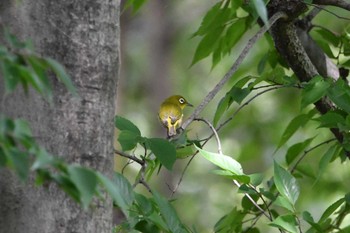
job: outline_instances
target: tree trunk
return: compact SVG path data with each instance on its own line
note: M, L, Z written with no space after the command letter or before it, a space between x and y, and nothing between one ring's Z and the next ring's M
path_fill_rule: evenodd
M97 169L109 177L113 171L113 121L119 62L119 0L89 0L81 1L63 0L57 1L1 0L0 7L0 16L3 24L9 28L15 35L22 39L32 39L36 52L42 55L54 58L64 65L77 88L79 98L73 97L62 84L52 77L52 82L54 89L54 104L50 105L41 97L32 91L26 96L20 88L14 93L8 96L0 95L0 112L12 117L20 117L29 121L34 135L39 143L54 155L61 156L68 162L74 162ZM69 232L94 233L111 232L112 224L112 204L109 198L104 203L96 202L91 210L85 211L54 184L47 188L35 187L32 181L25 184L19 182L16 176L6 170L0 170L0 233L20 233ZM4 91L3 82L0 82L0 93Z

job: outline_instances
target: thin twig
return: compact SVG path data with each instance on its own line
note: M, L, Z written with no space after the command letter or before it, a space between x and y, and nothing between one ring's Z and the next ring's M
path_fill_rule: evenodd
M296 168L299 164L304 158L308 153L316 149L321 146L337 140L336 138L331 138L333 139L329 139L314 146L309 149L304 151L304 152L296 162L292 168L290 170L291 174L292 173L294 172Z
M145 163L141 168L140 173L140 177L136 183L135 181L134 187L136 187L139 183L143 185L151 194L152 192L152 191L150 187L147 182L146 183L144 176L145 178L145 172L147 165L147 163Z
M215 136L217 142L218 148L218 152L221 156L223 154L222 152L222 148L220 140L217 132L214 126L207 120L203 118L196 118L193 120L197 121L201 121L206 123L210 128Z
M249 104L255 99L265 93L275 90L283 88L292 87L297 87L295 86L277 85L275 85L258 93L252 97L243 104L237 108L237 110L227 119L217 127L217 131L218 131L225 125L233 119L243 108ZM210 137L209 138L210 140Z
M330 5L345 9L350 11L350 3L343 0L314 0L313 2L314 4L325 5Z
M325 8L312 3L309 3L303 2L307 5L314 6L312 7L318 8L325 11L326 12L338 18L338 19L349 20L350 20L350 18L345 17L337 15L337 14Z
M245 196L251 201L254 206L260 210L262 214L266 216L271 222L272 220L271 216L268 215L270 214L267 214L265 210L260 207L255 201L248 193L244 193ZM233 180L234 184L239 188L241 186L237 180Z
M272 220L273 218L272 213L270 211L269 206L260 192L257 191L256 187L252 186L254 185L249 184L249 187L253 189L262 201L266 208L266 211L267 209L269 215Z
M136 162L141 165L142 165L146 162L145 161L140 159L133 155L128 154L122 151L120 151L116 149L114 149L114 152L119 155L126 158L130 159Z
M191 116L185 121L181 127L182 129L186 129L189 124L196 118L197 118L206 106L216 95L218 93L237 70L242 62L258 39L262 37L266 31L268 31L272 24L273 25L278 19L283 18L287 18L287 15L283 12L278 12L272 16L269 20L268 26L264 26L251 38L249 40L237 59L228 71L215 87L210 91L200 104L195 110Z
M234 118L235 114L236 116L240 110L242 110L243 107L247 105L256 98L261 95L267 92L281 88L288 87L290 86L285 86L277 85L279 86L274 86L270 88L265 90L258 93L248 100L234 112L232 116L222 123L216 130L217 132L225 125ZM176 186L173 190L171 196L172 197L175 193L180 185L187 170L194 158L198 153L198 151L196 151L191 157L181 174L180 178ZM214 135L214 133L213 133L208 137L206 138L202 145L203 147Z

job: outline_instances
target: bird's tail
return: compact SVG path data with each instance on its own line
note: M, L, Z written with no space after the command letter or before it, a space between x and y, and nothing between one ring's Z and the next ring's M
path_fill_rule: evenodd
M176 135L177 134L175 125L170 125L168 128L168 137L171 137Z

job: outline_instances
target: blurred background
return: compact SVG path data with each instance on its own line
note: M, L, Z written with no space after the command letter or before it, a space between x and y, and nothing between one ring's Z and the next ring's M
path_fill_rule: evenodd
M166 137L166 131L159 123L157 115L159 106L166 97L175 94L181 94L196 107L218 81L222 78L241 51L246 42L259 28L253 28L232 51L231 55L222 60L213 70L210 57L190 67L199 38L192 38L193 33L197 30L204 15L215 2L187 0L183 1L153 0L147 2L135 15L129 10L124 10L121 19L121 75L119 81L116 113L130 120L139 127L145 137ZM231 156L240 162L246 174L262 172L267 175L272 174L271 165L274 159L283 162L288 147L284 147L275 152L282 133L291 119L300 114L300 90L285 88L264 94L242 109L228 125L218 133L222 141L224 154ZM216 169L200 156L196 156L192 162L174 196L174 204L182 221L190 227L194 226L200 232L213 232L214 224L235 206L240 206L241 195L231 181L223 177L215 175L209 171ZM319 182L315 183L319 160L328 147L323 146L309 154L302 165L310 173L310 177L305 176L300 182L302 187L301 193L310 193L297 202L303 209L308 208L317 219L331 201L338 200L345 191L350 191L350 173L347 165L341 164L339 159L328 166L326 174ZM159 174L152 177L150 184L169 198L172 191L176 186L183 170L190 159L177 160L174 170L170 172L163 168ZM268 43L266 38L262 38L254 47L232 79L231 84L248 75L257 75L258 62L268 51ZM289 146L315 136L318 136L310 145L315 145L331 137L329 130L317 129L317 122L310 122L288 141ZM323 11L316 18L314 22L341 32L346 22L340 20ZM189 125L189 137L193 139L204 138L211 133L207 126L199 122ZM126 160L116 157L116 170L127 175L133 183L139 167L133 164L124 168ZM229 83L207 107L201 115L212 122L217 104L230 88ZM214 138L205 146L206 150L217 152L216 142ZM233 105L224 119L234 112L239 105ZM185 117L191 114L192 108L186 108ZM137 191L146 193L143 187L137 187ZM344 13L335 8L331 10L340 14ZM262 219L259 224L267 223Z

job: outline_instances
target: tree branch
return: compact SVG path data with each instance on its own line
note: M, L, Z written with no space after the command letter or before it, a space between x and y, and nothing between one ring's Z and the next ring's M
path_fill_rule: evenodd
M269 30L269 27L265 26L264 25L252 38L251 37L241 53L229 70L219 82L207 95L189 118L183 123L181 128L184 130L195 118L197 118L202 111L206 106L215 96L223 87L225 84L232 76L237 70L244 59L257 40L263 36L265 32ZM278 12L272 16L269 20L269 24L270 26L274 24L278 19L287 17L286 16L286 14L282 12Z
M272 25L270 32L274 40L276 47L278 51L287 62L301 82L307 82L320 73L316 68L307 53L305 48L298 35L296 25L295 27L293 19L289 19L287 20L279 20L276 24ZM317 110L322 114L324 114L331 110L335 109L335 105L327 98L323 98L315 103L314 103ZM279 12L281 8L285 8L285 2L280 0L273 0L269 2L268 7L269 13L273 14L275 11ZM300 2L296 2L292 0L289 1L295 3L294 9L290 9L293 13L294 17L296 17L304 11L301 5L300 7ZM344 137L342 132L337 128L332 128L331 131L335 136L340 143L342 143ZM350 158L350 154L348 152L347 156ZM293 7L293 5L289 5L289 7Z
M350 11L350 3L343 0L314 0L313 2L314 4L323 5L329 5L334 6L345 9Z

